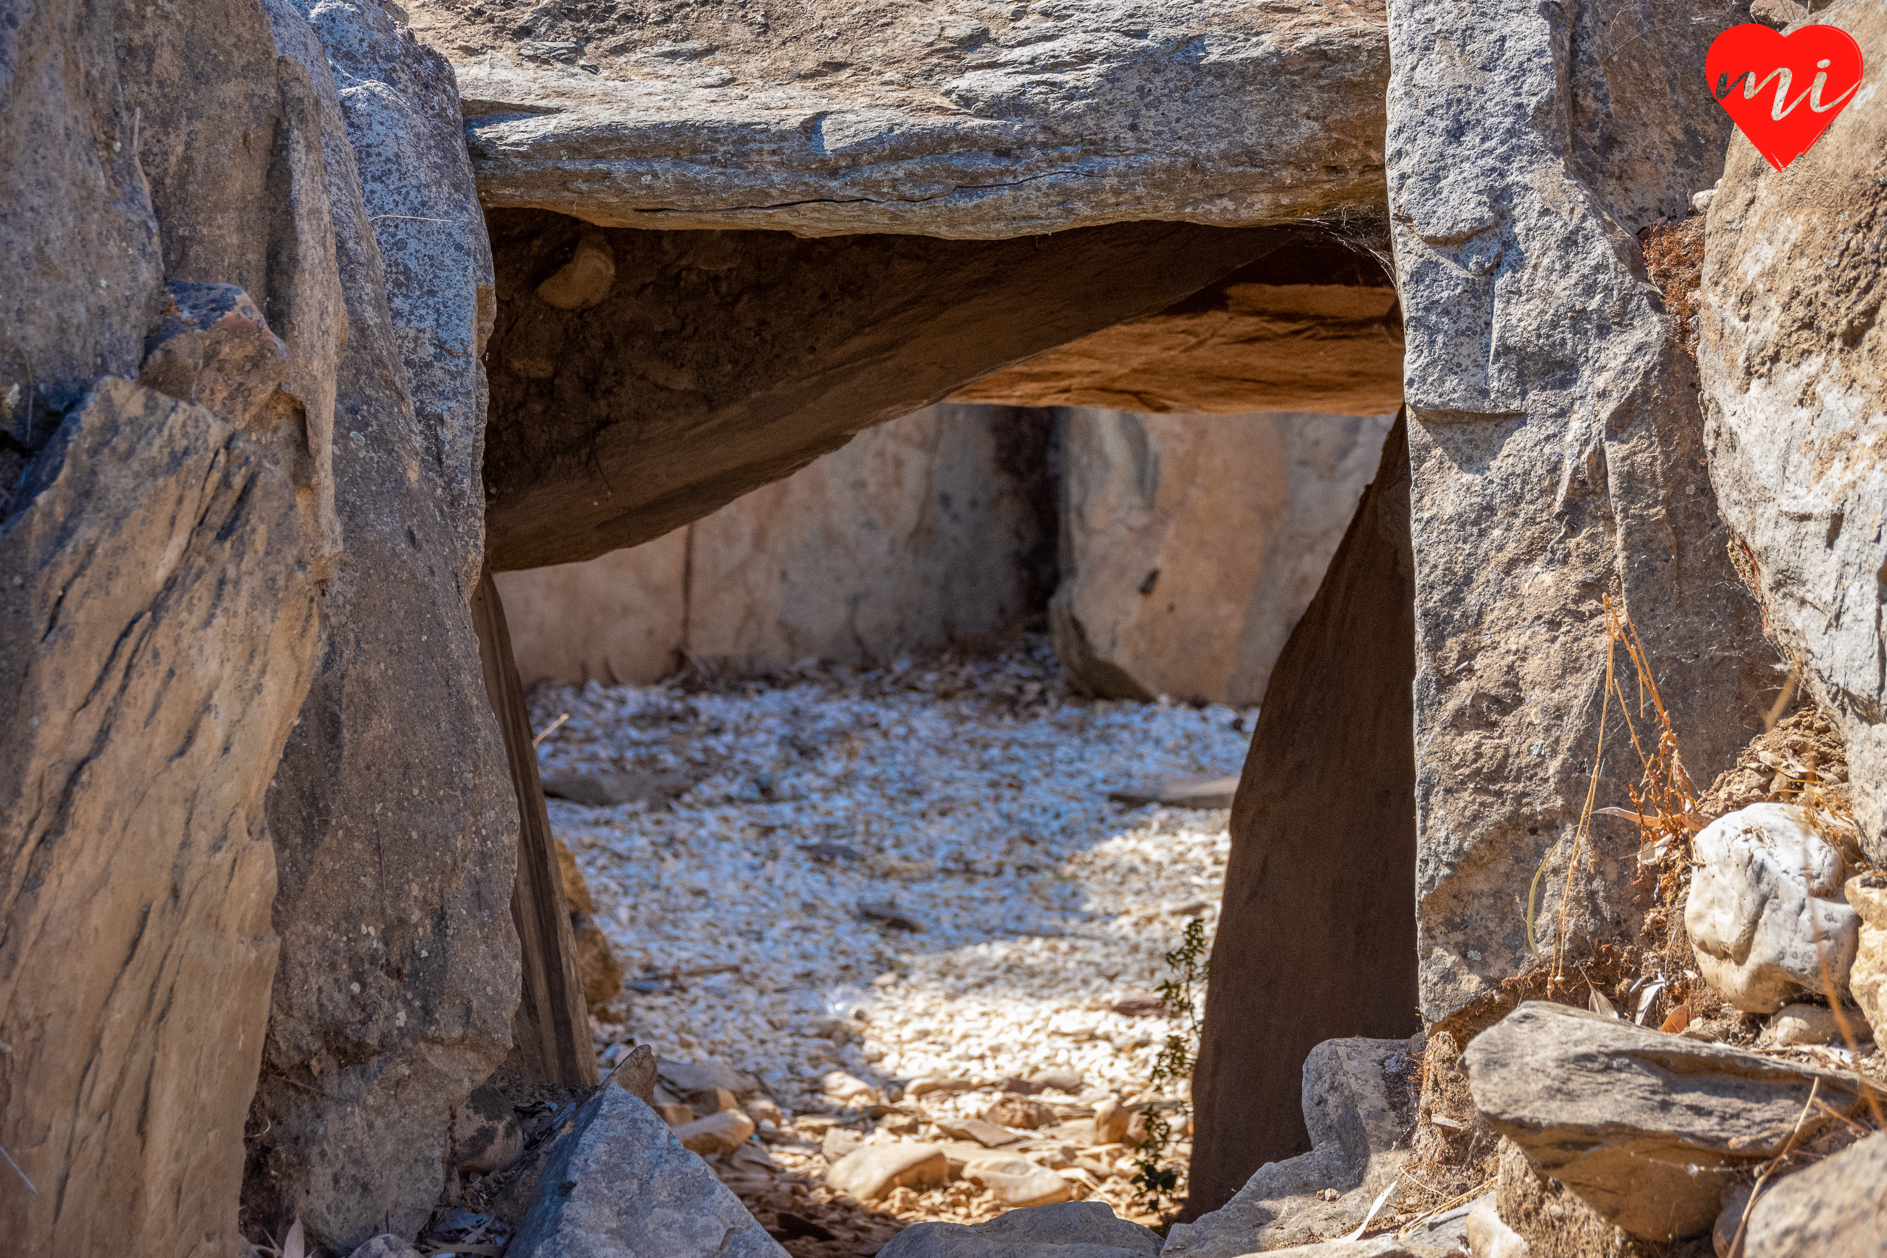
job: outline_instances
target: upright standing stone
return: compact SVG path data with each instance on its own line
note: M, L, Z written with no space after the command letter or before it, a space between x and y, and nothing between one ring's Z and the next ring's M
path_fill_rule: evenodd
M316 97L349 333L337 376L334 470L346 554L323 598L328 630L319 672L283 758L268 805L282 879L274 919L284 943L255 1107L244 1206L278 1234L298 1215L314 1243L344 1252L380 1231L415 1235L442 1191L450 1114L508 1053L519 988L518 942L510 911L519 814L468 611L476 514L455 488L477 458L466 429L479 395L476 366L482 303L477 204L463 155L449 70L395 25L376 1L298 5L270 0L281 55L304 66ZM436 234L416 235L402 214L444 219Z
M1757 609L1731 569L1705 465L1695 368L1643 267L1634 232L1686 209L1691 195L1716 181L1730 124L1701 86L1704 51L1717 33L1744 17L1732 3L1607 0L1567 8L1517 0L1398 0L1390 6L1391 67L1386 164L1405 323L1416 585L1415 790L1420 824L1416 890L1423 1015L1481 1025L1508 1004L1499 982L1545 961L1528 943L1528 891L1544 861L1538 920L1557 921L1567 889L1571 836L1595 771L1599 804L1625 804L1640 768L1617 726L1609 732L1603 765L1594 763L1606 660L1602 595L1633 617L1648 651L1691 773L1706 783L1757 726L1756 697L1765 683ZM1634 886L1637 827L1601 817L1573 875L1567 919L1573 952L1629 935L1644 906Z
M1414 758L1411 740L1410 681L1414 668L1413 585L1408 535L1407 428L1399 421L1383 446L1381 463L1316 594L1273 668L1232 811L1233 840L1218 931L1214 941L1200 1054L1192 1083L1196 1129L1186 1218L1224 1206L1261 1165L1312 1151L1300 1098L1303 1063L1318 1042L1346 1037L1401 1038L1417 1030L1415 923L1409 897L1415 865Z

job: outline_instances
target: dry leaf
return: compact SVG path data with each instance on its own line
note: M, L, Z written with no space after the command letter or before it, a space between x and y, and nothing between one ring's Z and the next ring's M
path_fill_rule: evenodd
M1671 1033L1680 1033L1686 1029L1690 1020L1690 1012L1687 1004L1681 1004L1674 1008L1661 1025L1659 1029L1664 1032Z
M283 1243L281 1258L305 1258L306 1243L302 1222L297 1217L291 1226Z
M1592 1012L1616 1019L1620 1016L1610 1000L1594 987L1589 993L1589 1006Z

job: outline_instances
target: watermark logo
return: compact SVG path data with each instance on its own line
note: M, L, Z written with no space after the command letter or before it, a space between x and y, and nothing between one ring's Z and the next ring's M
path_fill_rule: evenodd
M1712 93L1737 126L1777 171L1783 170L1820 138L1860 87L1863 69L1861 48L1847 32L1830 25L1808 25L1785 35L1764 25L1746 24L1729 28L1713 42L1706 56L1706 70Z

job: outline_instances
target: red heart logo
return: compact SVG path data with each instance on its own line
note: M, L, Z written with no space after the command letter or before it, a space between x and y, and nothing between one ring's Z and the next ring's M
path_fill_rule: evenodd
M1781 171L1819 139L1860 86L1863 70L1861 48L1847 32L1830 25L1808 25L1786 35L1758 23L1730 27L1713 42L1706 57L1706 71L1713 95L1734 122L1776 170Z

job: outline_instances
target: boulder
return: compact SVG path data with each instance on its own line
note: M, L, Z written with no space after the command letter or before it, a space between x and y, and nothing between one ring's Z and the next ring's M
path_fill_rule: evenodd
M1311 1134L1313 1148L1299 1156L1262 1165L1225 1205L1172 1227L1163 1258L1230 1258L1344 1234L1359 1226L1408 1161L1408 1137L1415 1120L1410 1078L1421 1050L1420 1041L1352 1039L1329 1040L1315 1047L1303 1065L1302 1120Z
M1823 835L1829 824L1807 809L1788 804L1758 803L1714 820L1692 839L1694 865L1683 917L1702 976L1740 1010L1772 1014L1791 996L1802 991L1845 996L1857 945L1859 916L1841 897L1846 870L1842 855Z
M1304 415L1148 415L1103 411L1058 412L1062 507L1062 578L1049 610L1057 654L1074 685L1105 697L1148 700L1160 694L1244 705L1257 704L1285 640L1315 593L1382 448L1392 417ZM1239 537L1238 546L1199 546L1201 537Z
M845 1155L825 1172L825 1183L830 1188L865 1203L877 1201L897 1188L906 1187L918 1190L940 1186L948 1180L949 1168L944 1151L934 1145L899 1142L860 1147Z
M602 1253L649 1254L672 1258L778 1258L785 1253L698 1156L686 1150L649 1106L617 1087L600 1088L579 1110L572 1130L559 1138L539 1180L537 1191L506 1252L514 1258L579 1258Z
M1742 1252L1744 1258L1785 1258L1812 1254L1819 1258L1870 1258L1887 1250L1887 1196L1881 1189L1887 1182L1887 1134L1876 1133L1838 1154L1786 1176L1763 1191L1750 1214Z
M280 1234L299 1216L313 1244L346 1251L379 1231L415 1235L444 1189L451 1115L511 1050L520 988L519 924L508 911L516 879L520 813L471 618L480 495L462 480L476 460L480 310L489 311L489 278L480 265L482 220L463 151L449 66L414 42L376 0L307 6L315 27L287 0L270 0L274 67L317 129L346 346L331 379L338 430L333 452L335 500L348 555L324 591L325 640L319 671L277 770L267 809L281 877L273 919L282 938L262 1076L251 1118L245 1207L258 1225ZM443 222L409 223L414 212Z
M1090 334L972 383L952 394L952 401L1111 409L1140 413L1244 414L1262 412L1307 412L1350 415L1392 413L1402 401L1402 333L1394 288L1369 250L1369 240L1332 239L1325 247L1252 264L1160 312Z
M1091 1201L1058 1203L1009 1210L984 1223L969 1225L928 1221L904 1229L879 1252L881 1258L1063 1258L1153 1258L1161 1252L1161 1238L1156 1232L1117 1217L1104 1203Z
M1842 109L1816 143L1781 176L1740 133L1731 140L1720 186L1709 205L1697 324L1709 468L1742 570L1760 593L1767 621L1822 708L1836 716L1847 738L1855 813L1870 860L1887 863L1887 690L1880 663L1887 644L1880 573L1887 560L1887 537L1873 523L1887 488L1887 328L1880 316L1887 289L1874 224L1887 197L1874 174L1887 126L1878 107ZM1846 30L1868 49L1887 37L1887 14L1863 2L1823 9L1813 20ZM1855 103L1878 94L1885 69L1879 57L1869 58Z
M6 1167L0 1217L10 1251L62 1257L96 1253L199 1253L231 1258L243 1248L235 1207L244 1164L241 1134L262 1053L279 938L269 922L277 872L264 815L264 796L317 660L317 608L291 480L262 447L204 409L107 375L57 424L40 408L33 422L49 426L0 533L0 852L7 874L0 941L0 1146L38 1190L29 1194ZM0 234L19 219L0 213Z
M1408 549L1406 433L1399 423L1385 442L1380 465L1316 594L1272 668L1233 808L1231 849L1192 1093L1196 1125L1186 1219L1223 1206L1266 1163L1287 1163L1315 1147L1303 1115L1303 1070L1319 1042L1344 1036L1405 1037L1417 1030L1415 929L1408 896L1415 877L1415 815L1411 693L1415 664L1412 617L1415 575ZM1320 993L1316 1001L1303 1000L1306 981Z
M962 1177L979 1186L999 1204L1007 1208L1025 1207L1067 1201L1074 1197L1074 1185L1071 1181L1019 1154L980 1157L967 1162L961 1172Z
M1125 319L1152 314L1256 260L1321 246L1329 234L1314 227L1224 229L1169 222L1135 222L1018 239L950 240L888 234L804 240L782 232L603 230L617 279L600 303L583 310L563 310L539 298L536 288L598 234L566 213L492 208L489 217L500 299L490 352L491 400L485 467L489 554L498 572L575 562L658 537L841 446L861 430L929 406L983 375Z
M1052 592L1056 525L1048 475L1050 416L1007 408L940 405L890 421L775 484L763 486L675 533L583 563L501 575L522 677L647 682L672 672L683 658L745 674L784 670L811 656L855 665L1002 635L1038 611Z
M1731 123L1707 92L1696 91L1708 45L1748 11L1727 0L1707 0L1674 25L1657 4L1610 0L1564 11L1523 0L1440 0L1390 6L1386 168L1406 344L1404 368L1413 482L1416 809L1421 821L1416 887L1422 1017L1467 1036L1511 1009L1524 985L1503 982L1549 963L1527 923L1563 920L1561 964L1603 944L1635 940L1650 900L1636 890L1638 827L1602 816L1573 867L1571 841L1597 773L1597 803L1627 805L1641 765L1610 732L1601 762L1596 746L1608 667L1604 599L1633 619L1690 769L1706 781L1758 730L1778 684L1757 607L1732 570L1704 456L1695 367L1670 306L1647 272L1638 232L1687 212L1692 195L1717 181ZM1655 59L1591 55L1644 42ZM1533 916L1521 911L1544 864Z
M1887 1034L1887 876L1872 872L1849 880L1844 890L1845 897L1860 917L1855 960L1850 972L1850 990L1878 1042Z
M1216 0L1177 6L1106 0L958 13L907 0L868 13L825 2L761 15L732 3L628 17L574 9L547 14L519 0L465 9L442 0L416 0L411 13L427 38L459 59L469 135L488 205L571 209L595 223L624 227L767 228L802 234L905 232L952 238L1004 238L1121 221L1160 219L1234 225L1327 217L1381 205L1382 84L1388 68L1380 3L1275 10Z
M1709 1231L1727 1186L1746 1171L1778 1153L1802 1120L1810 1089L1838 1115L1854 1115L1864 1108L1860 1084L1850 1075L1651 1030L1595 1013L1542 1002L1528 1002L1470 1042L1464 1056L1474 1101L1480 1112L1542 1171L1572 1190L1598 1213L1636 1237L1663 1242ZM1818 1114L1805 1123L1809 1134L1832 1119Z

